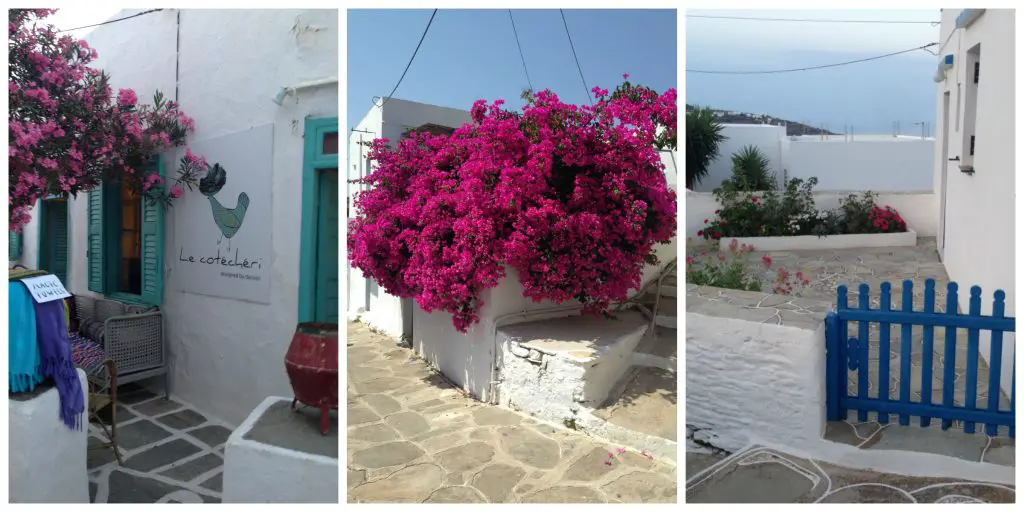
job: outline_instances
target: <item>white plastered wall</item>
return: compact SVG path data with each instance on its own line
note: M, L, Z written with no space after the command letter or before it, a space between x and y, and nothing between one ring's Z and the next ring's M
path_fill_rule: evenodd
M940 59L947 55L953 55L954 64L937 88L937 135L934 182L940 196L945 182L945 212L938 200L935 207L937 224L944 222L945 230L938 236L945 266L950 279L960 284L960 309L966 313L969 307L969 288L976 284L983 289L982 313L991 315L992 295L997 288L1006 291L1006 316L1014 316L1015 243L1014 239L1015 205L1015 92L1014 11L1009 9L988 9L972 24L965 28L953 29L961 9L943 9L940 41L947 41L938 51ZM981 70L977 96L975 123L976 148L973 164L976 172L972 175L961 172L957 163L948 159L965 156L964 133L967 101L965 97L968 81L973 81L973 69L968 69L968 51L980 45ZM1009 395L1011 384L1014 339L1012 333L1004 336L1001 370L1001 388ZM983 331L979 352L988 359L990 340L988 333ZM949 108L947 117L944 93L949 93ZM949 149L942 155L942 147Z
M338 12L334 10L180 10L180 28L177 10L170 9L95 29L86 39L101 55L94 65L111 73L111 88L134 88L141 102L150 102L156 89L174 99L176 60L178 68L178 96L183 111L195 119L196 131L188 141L212 139L270 123L274 125L272 209L273 224L264 227L272 239L271 294L269 305L178 292L171 269L176 254L164 253L164 330L169 352L171 393L207 414L237 425L267 396L291 395L283 360L298 321L299 270L305 118L338 117L338 93L336 83L303 90L286 98L281 106L271 101L280 88L338 76ZM86 197L71 201L69 289L72 293L88 295ZM26 264L35 265L37 221L34 217L25 232ZM165 214L165 251L174 250L174 207ZM167 155L169 173L175 169L183 150ZM115 15L120 18L139 11L132 9Z

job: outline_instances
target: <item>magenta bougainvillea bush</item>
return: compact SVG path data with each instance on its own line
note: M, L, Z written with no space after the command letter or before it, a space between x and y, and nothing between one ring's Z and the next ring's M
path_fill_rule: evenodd
M655 263L654 244L670 242L676 232L676 194L667 184L658 149L676 147L676 93L673 88L661 93L626 81L613 92L594 87L597 102L594 106L565 104L551 91L523 94L527 104L519 112L502 109L503 101L476 101L471 110L472 121L446 136L414 132L393 146L385 138L372 141L369 155L376 168L361 181L371 187L355 199L358 217L350 221L347 244L351 263L393 295L415 299L424 311L442 310L452 314L455 328L463 333L480 318L481 292L498 284L509 267L515 269L526 296L534 301L580 301L587 313L604 313L613 302L627 298L629 289L639 287L645 263Z
M85 42L58 33L55 27L42 22L56 9L11 9L9 15L9 229L18 231L30 220L28 212L40 197L50 194L75 196L96 186L104 179L119 180L152 201L167 204L181 195L183 185L192 187L203 169L184 159L175 178L163 178L151 169L149 162L153 156L185 143L186 136L195 129L193 120L182 112L178 104L156 93L152 105L140 103L135 90L122 89L113 94L106 74L89 66L99 54Z

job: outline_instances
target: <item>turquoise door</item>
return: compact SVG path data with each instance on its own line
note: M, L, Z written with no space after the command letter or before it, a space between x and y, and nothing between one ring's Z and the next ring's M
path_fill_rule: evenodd
M42 201L42 221L40 225L40 240L39 263L40 269L48 271L59 278L68 287L68 251L69 245L67 200L60 198L54 198Z
M314 319L318 322L337 323L339 316L339 248L340 238L339 213L340 207L339 202L338 169L324 169L318 172L317 229L317 250L315 315Z

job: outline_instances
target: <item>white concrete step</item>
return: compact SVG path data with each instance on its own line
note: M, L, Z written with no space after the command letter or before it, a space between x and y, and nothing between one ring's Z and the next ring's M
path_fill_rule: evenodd
M677 438L676 412L677 408L676 372L644 366L635 366L630 369L627 380L617 399L593 411L594 415L624 429L636 432L638 436L649 435L676 442Z
M633 361L634 366L644 366L660 368L673 372L677 372L678 362L677 357L679 344L678 331L674 329L657 326L653 336L645 336L634 352Z
M657 319L656 324L662 327L673 329L677 329L677 320L678 306L676 298L667 296L663 293L658 303ZM652 290L646 294L642 300L643 305L652 311L655 303L655 291Z
M630 310L619 313L612 319L587 315L515 324L498 328L499 361L497 396L500 404L557 423L570 422L580 407L596 407L607 401L614 388L633 364L633 353L649 328L649 321L639 312Z

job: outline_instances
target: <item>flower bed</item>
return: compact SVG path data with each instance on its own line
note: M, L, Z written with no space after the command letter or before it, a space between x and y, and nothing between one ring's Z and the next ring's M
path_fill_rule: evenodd
M911 229L904 232L890 233L834 235L823 237L812 235L795 236L739 237L723 238L718 241L720 250L724 251L728 250L730 244L734 242L744 245L753 245L760 251L770 252L775 251L808 250L830 250L856 248L889 247L904 247L915 246L917 242L917 233Z
M750 192L741 191L727 182L715 192L716 200L722 205L712 218L706 218L702 228L696 232L698 237L718 243L721 250L725 250L734 240L740 244L755 245L762 251L820 249L839 249L860 247L911 246L916 244L917 235L893 207L875 205L875 194L869 191L860 196L852 194L841 200L838 208L820 211L815 207L812 190L818 179L812 177L806 181L795 179L789 180L782 191Z

